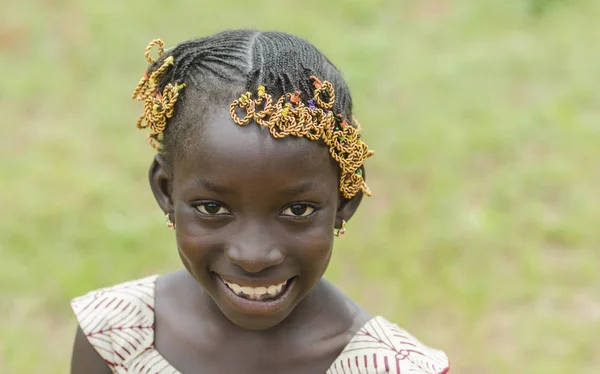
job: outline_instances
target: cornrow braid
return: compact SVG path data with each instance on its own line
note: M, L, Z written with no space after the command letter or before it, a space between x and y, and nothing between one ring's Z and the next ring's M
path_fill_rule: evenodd
M230 105L232 120L241 125L253 120L259 125L267 127L274 137L299 136L322 142L329 147L331 155L341 167L340 190L347 199L361 192L371 195L362 175L364 160L373 154L360 139L360 126L352 115L352 102L349 90L339 71L317 48L300 38L282 32L261 32L254 30L228 30L207 37L187 41L165 51L162 40L153 40L144 51L149 65L133 94L134 98L144 102L144 111L138 120L137 127L149 129L148 136L152 145L162 154L169 166L176 155L184 151L192 144L193 121L179 120L179 105L193 105L200 108ZM186 93L191 87L195 90L192 101L188 101ZM152 59L151 54L153 47L158 47L158 59ZM237 110L246 111L243 118L238 117ZM250 92L258 92L258 99L253 99Z

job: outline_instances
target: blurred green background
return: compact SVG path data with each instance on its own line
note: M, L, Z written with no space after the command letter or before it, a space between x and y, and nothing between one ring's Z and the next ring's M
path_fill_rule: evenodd
M338 242L328 277L371 311L393 320L430 345L447 351L455 373L598 373L600 362L600 196L600 100L597 92L600 79L600 0L386 0L290 1L282 0L160 1L8 0L0 16L0 208L0 373L67 373L75 324L67 302L88 290L155 273L163 273L179 267L172 235L147 186L146 174L153 152L134 123L142 108L129 97L146 65L142 52L148 41L159 36L169 45L226 28L249 27L287 31L305 37L321 48L344 73L354 95L365 139L378 154L366 163L374 197L365 200L357 218L350 222L347 235Z

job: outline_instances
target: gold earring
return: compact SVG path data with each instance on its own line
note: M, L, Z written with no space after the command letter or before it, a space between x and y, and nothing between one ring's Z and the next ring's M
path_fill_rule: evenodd
M170 230L174 230L175 228L175 223L172 221L170 213L167 213L165 216L166 220L166 224L167 226Z
M344 220L342 220L341 228L334 228L334 235L338 237L340 237L344 235L346 231L346 221Z

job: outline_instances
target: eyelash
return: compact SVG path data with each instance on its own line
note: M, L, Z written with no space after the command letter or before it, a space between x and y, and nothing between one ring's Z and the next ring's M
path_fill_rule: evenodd
M287 206L287 207L280 212L280 216L286 217L294 219L305 219L310 217L314 215L319 209L319 207L315 205L310 203L301 202L297 202ZM302 215L284 214L282 213L290 209L295 206L300 206L305 207L313 210L307 215Z
M214 201L206 201L195 205L194 208L201 214L205 216L212 217L228 216L231 215L231 211L222 204ZM208 213L205 208L203 212L200 208L210 204L211 205L215 205L220 208L219 209L219 210L223 209L227 212L225 213Z
M314 204L303 202L295 202L297 203L290 204L279 213L280 216L286 217L294 219L305 219L310 217L314 215L320 208ZM211 217L217 217L228 216L232 215L231 211L222 204L218 202L214 201L208 201L204 202L201 202L193 206L198 212L204 216ZM305 215L283 214L285 211L290 210L293 206L298 206L305 207L312 210L309 214ZM211 213L206 210L205 206L210 204L219 207L219 211L222 209L226 211L225 213ZM204 206L204 211L200 208Z

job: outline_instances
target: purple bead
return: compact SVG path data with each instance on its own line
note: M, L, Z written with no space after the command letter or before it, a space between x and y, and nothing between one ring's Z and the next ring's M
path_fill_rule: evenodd
M316 107L314 103L314 99L310 99L312 100L308 100L307 102L310 109L315 110L316 108Z

